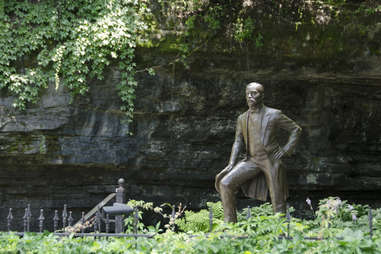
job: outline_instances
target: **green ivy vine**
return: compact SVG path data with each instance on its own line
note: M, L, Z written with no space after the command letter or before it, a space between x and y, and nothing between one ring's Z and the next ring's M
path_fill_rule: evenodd
M136 46L149 47L154 46L154 42L161 42L165 39L167 31L172 32L178 30L180 36L172 46L182 54L173 61L183 60L192 50L187 43L182 43L184 35L189 36L193 27L191 17L200 12L208 1L196 0L189 1L109 0L70 0L42 1L8 1L2 2L0 17L0 89L4 89L14 96L14 107L23 110L31 103L37 102L42 90L54 83L57 90L62 85L71 92L73 96L86 94L89 89L89 81L93 79L102 80L107 67L113 64L117 66L121 74L121 80L117 87L122 103L121 110L125 112L129 120L133 117L136 82L135 77L136 72L135 53ZM153 75L153 70L148 67L143 69ZM151 8L156 8L156 18L153 14ZM187 26L184 30L183 22Z
M149 65L137 67L135 52L137 47L160 47L176 53L174 58L165 65L181 62L187 69L189 56L199 51L212 49L221 52L231 52L243 46L259 48L266 44L265 26L269 24L286 24L294 26L296 30L305 24L322 26L329 22L334 22L341 18L354 17L358 14L375 15L381 13L381 6L370 0L364 1L354 9L351 5L345 13L343 7L348 5L346 0L334 1L330 0L310 1L294 0L267 1L261 0L230 0L222 1L200 0L52 0L26 1L0 1L0 88L14 96L14 107L23 110L31 103L37 102L42 90L55 83L56 90L62 86L69 90L73 96L87 94L92 79L102 80L106 69L112 65L118 67L121 74L120 83L116 85L123 104L121 108L131 121L133 115L136 84L135 73L142 71L153 72Z
M154 26L150 19L151 14L146 1L126 0L113 1L97 0L66 0L64 1L42 1L38 3L11 1L5 1L4 11L0 17L0 88L5 88L15 97L14 106L22 110L26 108L27 104L37 102L41 90L48 86L50 82L55 82L56 87L65 86L73 95L84 94L89 90L88 80L95 78L100 80L104 79L104 72L106 67L113 63L117 63L121 73L121 81L117 86L121 99L124 103L121 109L132 119L134 93L137 83L134 77L135 73L134 52L137 45L146 43L148 31Z

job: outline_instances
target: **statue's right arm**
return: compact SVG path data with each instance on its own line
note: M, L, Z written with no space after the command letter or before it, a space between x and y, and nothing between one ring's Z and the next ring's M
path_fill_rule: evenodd
M243 136L241 122L239 117L237 120L236 132L235 135L235 139L233 144L231 153L228 165L224 170L230 171L236 163L237 161L237 159L241 151L243 144Z

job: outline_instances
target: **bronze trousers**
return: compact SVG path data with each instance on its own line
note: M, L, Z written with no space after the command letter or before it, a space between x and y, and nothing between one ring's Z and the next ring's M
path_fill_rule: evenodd
M273 211L285 213L286 207L286 201L284 200L284 196L280 188L276 183L276 179L278 174L279 166L273 164L279 164L279 162L273 163L266 155L258 157L252 157L246 160L240 162L229 172L222 178L219 184L221 198L223 205L225 222L237 222L236 205L236 193L241 185L247 181L255 177L262 172L265 176L267 186L269 190Z

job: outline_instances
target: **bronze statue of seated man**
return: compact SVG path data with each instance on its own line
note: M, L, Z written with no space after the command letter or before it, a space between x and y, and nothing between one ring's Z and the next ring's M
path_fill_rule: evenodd
M264 92L264 88L260 83L252 82L247 85L246 90L246 98L249 109L238 117L235 138L228 166L223 169L220 173L216 175L215 184L216 189L220 194L223 205L225 222L237 222L236 205L236 193L240 187L246 196L260 200L266 201L269 191L274 213L277 212L285 213L286 207L286 200L288 197L288 188L285 170L281 166L281 160L284 155L290 154L293 150L300 135L301 129L296 123L285 115L279 110L268 107L263 104ZM278 133L280 129L284 129L290 134L287 142L282 148L278 141ZM236 164L239 153L244 145L246 149L246 158Z

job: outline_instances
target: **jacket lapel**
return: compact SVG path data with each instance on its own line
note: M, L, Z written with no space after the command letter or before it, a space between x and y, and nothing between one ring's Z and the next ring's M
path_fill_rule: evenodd
M261 132L262 140L262 144L264 144L266 134L267 126L270 116L269 111L266 106L263 106L262 111L262 121Z
M241 123L243 127L242 130L243 133L242 133L244 137L245 144L247 144L247 130L248 132L247 128L248 128L247 124L248 112L250 111L246 111L244 115L244 116L241 121L242 121Z

